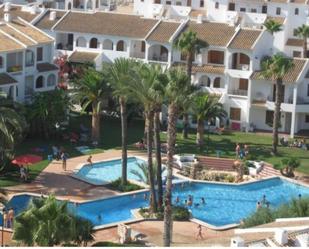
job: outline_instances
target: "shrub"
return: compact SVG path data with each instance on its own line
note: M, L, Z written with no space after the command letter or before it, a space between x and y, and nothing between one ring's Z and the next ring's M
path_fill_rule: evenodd
M258 209L256 212L249 217L245 219L244 220L242 225L241 226L242 228L246 228L255 226L266 223L273 222L275 219L273 212L268 208L263 208L265 207Z
M184 207L179 206L175 206L172 208L172 212L173 220L178 221L188 221L190 218L190 213L188 209Z
M127 192L143 189L141 186L128 182L127 183L126 185L122 185L121 180L121 178L118 178L118 179L110 183L109 186L111 188L117 190L121 192Z

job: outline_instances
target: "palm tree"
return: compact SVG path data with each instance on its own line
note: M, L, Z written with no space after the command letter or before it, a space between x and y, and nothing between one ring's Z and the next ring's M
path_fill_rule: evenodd
M187 74L179 68L172 68L167 72L166 77L167 83L165 95L168 106L168 119L167 142L167 176L166 191L164 203L164 231L163 240L164 246L170 246L171 241L172 227L172 178L173 174L172 170L173 164L173 157L175 152L176 136L176 124L179 113L179 108L182 102L187 98L191 88L189 78Z
M152 212L157 212L157 207L156 194L154 181L153 160L152 155L153 145L154 112L155 113L156 104L161 100L160 91L156 90L159 85L159 81L158 79L161 72L161 67L153 65L145 64L140 64L135 67L138 73L138 78L134 81L131 82L131 90L136 100L144 106L144 110L147 126L147 153L148 161L147 159L148 169L150 178L150 191L151 195L150 202L150 207Z
M23 136L24 131L26 130L27 126L25 119L22 115L13 109L14 108L8 107L0 106L0 172L4 168L5 162L14 150L15 144L21 140Z
M16 217L14 228L13 239L28 246L47 246L49 247L73 241L80 242L87 242L93 240L93 227L89 222L75 216L71 213L69 211L67 207L67 202L58 202L52 195L44 199L33 199L28 209L24 211Z
M207 48L208 44L204 41L200 39L197 37L197 33L190 30L181 34L181 36L175 41L174 46L177 49L183 54L186 56L186 70L189 81L191 83L192 68L192 64L196 53L199 53L202 48ZM189 125L188 114L184 112L183 117L183 137L184 139L188 138L188 129Z
M303 58L307 58L307 40L309 36L309 26L304 24L302 26L298 27L296 31L296 35L303 39Z
M225 117L226 117L227 113L224 109L222 104L218 102L218 98L210 95L206 93L198 93L192 98L191 107L191 111L193 115L197 118L197 127L196 142L198 146L202 149L204 142L204 122L206 119L210 122L211 120L215 120L217 118L221 119Z
M283 55L278 53L269 58L264 60L261 65L262 69L261 76L263 78L269 79L275 82L276 90L275 102L275 106L273 122L273 133L272 150L274 154L277 154L278 138L278 131L280 124L280 112L282 99L283 85L283 78L294 66L293 61L289 58L284 57Z
M92 106L92 141L99 141L100 137L100 126L101 110L110 90L107 80L104 74L90 67L83 71L82 77L74 79L74 87L72 93L72 98L73 102L77 102L77 103L81 104L83 111L90 105Z
M145 183L148 184L150 183L149 173L148 171L148 167L146 163L139 163L137 165L139 169L139 170L133 169L132 168L131 173L136 176L139 180L140 181ZM154 176L155 175L158 173L158 165L156 161L153 165ZM161 171L161 180L162 178L162 173L164 173L166 169L167 168L163 168ZM155 184L157 184L158 178L156 181L155 179Z
M272 35L277 32L281 31L282 29L282 24L279 23L272 19L267 20L264 24L264 26L268 32Z
M130 59L122 58L117 58L108 70L110 78L111 85L113 89L113 94L118 97L120 108L121 117L122 137L122 185L127 185L127 106L128 98L130 91L130 86L129 88L130 82L134 79L133 72L134 65L136 62Z

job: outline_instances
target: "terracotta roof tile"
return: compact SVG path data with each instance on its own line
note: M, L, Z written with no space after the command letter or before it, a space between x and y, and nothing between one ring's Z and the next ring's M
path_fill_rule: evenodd
M252 48L254 44L257 40L262 31L258 30L240 29L236 36L233 39L229 46L229 48L235 49L239 49L252 50Z
M69 56L68 60L71 62L78 63L90 63L94 62L95 58L100 54L96 53L84 52L79 52L75 51Z
M196 64L193 64L192 68L192 72L193 74L199 72L203 73L218 74L224 74L225 67L222 65L223 66L217 65L205 64L200 66ZM178 66L185 67L185 63L183 63L177 62L173 64L174 67Z
M271 20L273 20L277 22L278 23L283 24L285 20L285 18L283 17L274 17L268 16L266 20L266 21Z
M202 40L207 42L209 45L225 47L231 39L233 36L235 32L235 28L227 24L221 23L209 22L205 22L201 24L196 23L191 21L184 30L192 30L192 31L197 33L198 38Z
M294 67L286 73L284 77L283 76L283 81L287 83L295 83L303 70L306 62L306 60L302 59L298 59L294 58L293 61ZM265 79L262 74L261 71L257 71L252 74L251 79L256 80L272 80L270 79Z
M182 23L174 22L169 22L163 21L155 28L147 39L147 40L161 42L161 43L165 43L169 42L170 39L177 29L181 24Z
M6 73L0 73L0 85L13 84L18 82L8 74Z
M44 16L40 18L41 19L36 22L35 26L41 29L51 29L64 15L68 12L64 11L56 10L52 10L53 11L57 12L56 13L56 19L54 20L49 20L50 16L51 10L50 11L49 9L44 15Z
M138 16L132 15L117 14L101 12L91 13L74 12L70 12L67 16L60 21L55 28L56 31L67 31L85 33L99 34L115 36L122 36L127 37L138 38L143 39L159 20L142 18Z
M19 41L27 46L31 46L35 45L35 42L34 42L28 38L24 34L17 31L11 27L7 25L0 25L0 29L6 33L7 34Z
M37 69L39 72L43 72L52 71L58 70L58 67L56 65L49 63L41 63L37 64Z
M25 48L23 46L12 39L8 37L4 34L0 32L0 52L6 52L18 50L23 49Z
M11 12L12 18L20 17L25 20L29 22L30 22L40 14L41 12L40 13L32 14L30 12L26 11L22 11L22 6L16 5L11 5L10 14ZM4 4L1 9L0 7L0 19L3 19L4 13Z
M10 22L11 27L12 26L16 29L25 34L34 40L39 43L49 43L53 41L51 38L42 32L38 30L32 26L25 22L20 20L21 19L16 19Z
M303 45L303 40L301 39L289 38L286 43L287 46L293 46L302 47Z

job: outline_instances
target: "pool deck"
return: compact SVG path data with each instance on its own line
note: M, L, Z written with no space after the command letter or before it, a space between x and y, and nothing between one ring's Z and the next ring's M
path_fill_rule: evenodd
M45 168L33 182L5 188L10 196L17 193L28 192L40 194L53 194L62 199L81 201L91 200L116 195L120 193L102 186L95 186L76 179L71 176L73 174L73 170L81 164L86 162L89 155L82 156L76 157L67 160L67 170L63 172L62 166L62 162L54 160ZM106 152L92 155L92 162L106 160L112 158L121 158L121 150L107 150ZM145 157L147 152L132 151L128 151L128 156L136 156Z

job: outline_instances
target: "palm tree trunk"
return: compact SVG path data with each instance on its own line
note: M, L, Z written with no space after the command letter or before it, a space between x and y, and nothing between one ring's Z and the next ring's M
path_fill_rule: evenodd
M184 113L183 116L183 131L182 136L183 134L183 139L187 139L188 137L189 120L188 114L189 113Z
M187 75L189 79L189 83L191 83L192 67L193 58L193 54L192 53L188 53L186 57L186 69Z
M147 117L145 112L144 115L145 119L144 126L144 142L148 141L147 140L147 136L148 126L148 122Z
M155 186L154 181L153 162L152 154L153 134L153 128L154 112L152 111L147 111L146 115L147 119L147 145L148 166L149 183L150 187L150 194L151 192L150 201L150 209L152 212L156 212L157 211L156 198Z
M120 104L121 118L122 139L122 185L126 185L127 183L127 112L125 99L122 97L120 97L119 100Z
M155 134L154 139L155 137L156 155L157 171L157 175L158 195L158 206L159 210L162 206L163 202L163 196L162 177L162 169L161 150L160 131L160 116L159 118L160 112L158 111L155 112L154 123L154 128Z
M196 142L198 146L199 146L201 150L202 149L204 142L204 120L198 118L197 123L197 127Z
M307 58L307 38L305 35L303 42L303 58Z
M97 104L95 100L92 104L92 141L97 141L98 143L100 136L100 116L98 112L97 114Z
M176 104L170 104L168 108L168 119L167 142L167 176L166 191L164 203L165 204L164 215L164 223L163 246L170 246L171 242L172 228L172 187L173 165L173 157L175 152L176 136L177 109Z
M278 139L278 132L280 121L280 112L282 97L281 98L282 92L282 79L277 79L276 84L276 89L275 104L275 108L273 122L273 140L272 145L273 153L276 154L277 154Z

